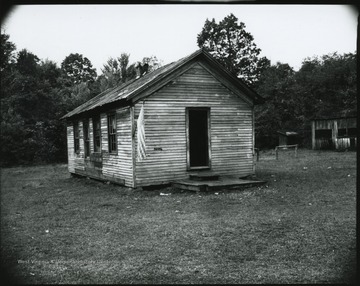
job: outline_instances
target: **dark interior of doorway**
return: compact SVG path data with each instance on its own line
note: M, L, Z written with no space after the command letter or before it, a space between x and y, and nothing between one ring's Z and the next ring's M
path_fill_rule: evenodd
M189 109L189 141L190 163L190 167L209 167L208 132L208 115L209 109Z

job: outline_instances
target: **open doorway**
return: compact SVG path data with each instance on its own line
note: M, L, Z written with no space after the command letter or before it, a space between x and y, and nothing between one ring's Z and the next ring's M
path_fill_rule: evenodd
M188 146L187 151L188 169L206 169L210 168L210 144L209 140L210 136L209 120L210 116L210 108L187 108L187 142Z

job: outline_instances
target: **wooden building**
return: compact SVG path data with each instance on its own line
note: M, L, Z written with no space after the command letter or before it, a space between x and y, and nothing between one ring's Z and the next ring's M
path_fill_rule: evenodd
M299 135L297 132L293 131L289 131L281 130L282 131L277 131L279 140L279 144L277 144L281 146L286 145L292 145L299 144Z
M337 118L315 119L311 121L312 131L312 149L335 149L339 150L344 149L355 149L357 145L357 130L356 117L339 117Z
M208 53L201 49L190 55L160 68L139 78L102 93L65 115L67 122L68 167L70 173L111 181L131 187L139 187L162 184L187 178L191 172L206 170L222 175L248 176L254 173L254 104L262 102L262 98L240 80L225 69Z

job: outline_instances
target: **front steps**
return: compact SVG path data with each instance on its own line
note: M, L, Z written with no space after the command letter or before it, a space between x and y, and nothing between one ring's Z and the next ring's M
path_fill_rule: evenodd
M204 171L202 172L194 173L190 173L189 176L190 180L199 181L212 181L217 180L219 179L219 175L209 171Z
M251 187L261 185L267 182L264 181L254 180L249 180L239 179L238 177L230 176L220 176L211 172L204 172L194 173L189 175L189 179L181 180L172 182L172 186L179 189L199 192L200 191L213 191L222 189L226 190L227 189L234 189L246 187Z

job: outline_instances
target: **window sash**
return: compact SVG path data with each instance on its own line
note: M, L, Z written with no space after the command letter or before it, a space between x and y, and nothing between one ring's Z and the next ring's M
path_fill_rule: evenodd
M79 153L80 151L80 141L79 128L79 124L80 123L76 122L74 124L74 151L75 153Z
M117 151L117 147L116 128L116 118L115 114L110 114L112 115L108 115L108 136L109 148L109 152L112 153Z
M90 154L90 141L89 126L89 122L88 120L84 120L83 124L84 140L84 149L85 157L88 157Z
M94 152L100 152L101 148L101 126L100 117L94 117L93 120L94 145Z

